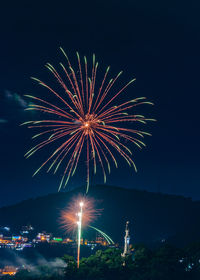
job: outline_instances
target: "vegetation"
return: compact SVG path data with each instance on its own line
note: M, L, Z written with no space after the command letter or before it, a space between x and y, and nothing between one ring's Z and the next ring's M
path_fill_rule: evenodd
M17 273L14 280L28 280L32 279L55 280L106 280L110 279L121 280L179 280L177 279L186 280L195 280L200 279L200 243L194 244L184 250L176 248L166 244L156 249L152 250L142 245L135 248L132 255L125 258L121 257L121 250L114 248L110 248L104 251L99 250L95 254L90 256L87 258L82 258L80 262L80 268L77 270L76 260L71 256L65 254L62 260L64 265L57 267L53 265L47 267L43 266L37 267L37 269L32 269L22 270Z

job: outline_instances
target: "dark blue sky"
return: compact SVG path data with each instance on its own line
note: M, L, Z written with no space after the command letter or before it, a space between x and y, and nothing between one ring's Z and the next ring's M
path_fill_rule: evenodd
M47 175L42 171L36 178L31 177L34 171L42 160L42 155L37 155L26 161L23 156L31 144L31 131L19 126L21 122L28 120L30 116L23 111L28 101L24 99L23 94L30 94L39 96L44 94L44 90L37 86L30 80L30 76L36 76L49 81L53 79L46 71L43 64L50 62L57 67L62 58L58 48L62 46L73 60L77 50L88 58L95 53L102 69L111 64L112 75L124 70L121 81L127 81L133 77L137 79L135 84L130 87L127 92L127 98L146 96L156 104L146 111L152 116L159 120L145 129L152 132L153 137L146 138L147 148L140 152L135 149L135 160L138 170L137 175L122 162L116 172L114 168L108 179L108 184L132 188L142 189L190 196L194 199L200 199L199 144L200 137L199 122L200 87L199 83L200 47L200 21L199 17L200 5L198 1L190 1L190 5L181 1L77 1L72 3L68 1L38 4L26 2L19 4L2 7L0 34L1 41L0 48L0 184L1 191L0 205L6 205L30 197L57 191L60 176ZM83 171L81 168L77 177L71 180L69 185L73 187L84 184ZM92 179L94 183L103 183L98 175Z

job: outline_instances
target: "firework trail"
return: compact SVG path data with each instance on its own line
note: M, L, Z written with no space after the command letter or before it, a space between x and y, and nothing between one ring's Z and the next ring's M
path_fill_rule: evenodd
M78 227L78 239L77 254L77 266L79 269L80 257L80 247L81 241L82 225L83 209L84 203L82 201L79 203L80 207L80 212L78 214L79 219L77 223Z
M91 228L95 230L103 236L106 241L107 241L109 245L111 244L115 244L113 240L104 232L97 228L92 226L88 226Z
M26 110L33 110L48 114L49 118L36 121L32 121L24 122L31 128L42 130L32 138L41 137L42 139L39 143L28 151L24 156L28 158L41 149L56 142L58 146L54 150L36 171L34 175L38 173L47 163L49 166L47 172L53 169L55 174L62 165L64 169L61 181L58 190L66 186L70 177L74 175L82 154L85 154L87 173L87 187L86 191L88 193L91 170L96 173L98 163L101 168L104 179L104 184L106 181L106 174L111 172L111 163L112 161L117 169L118 166L116 158L117 154L127 162L129 166L133 166L136 172L136 167L132 157L132 152L127 146L127 142L131 142L139 148L145 146L143 141L144 135L150 135L149 133L132 128L134 123L145 123L151 120L142 115L134 114L130 110L140 105L153 103L146 101L146 97L140 97L124 102L117 102L117 100L129 85L136 80L133 79L119 89L114 91L113 88L122 73L121 72L113 78L108 80L108 74L110 67L107 68L100 83L97 77L98 62L96 62L94 54L91 70L90 70L85 56L83 65L77 52L77 69L73 68L64 50L60 48L67 61L67 67L60 63L64 76L63 78L52 65L47 63L46 67L51 71L56 80L63 90L62 94L39 79L32 78L44 87L57 99L56 103L51 102L34 96L26 95L33 101ZM127 128L126 123L131 123L131 128ZM60 105L57 105L58 101Z

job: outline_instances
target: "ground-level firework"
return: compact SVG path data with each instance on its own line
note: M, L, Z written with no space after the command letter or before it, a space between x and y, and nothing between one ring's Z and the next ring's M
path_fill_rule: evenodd
M90 225L90 223L94 222L96 218L100 215L101 211L102 210L99 210L95 209L94 205L95 203L94 199L83 196L79 196L73 198L67 208L62 211L61 214L61 224L63 229L70 233L74 235L77 234L77 267L79 267L80 255L80 249L82 234L82 229L88 227L94 230L100 234L106 242L106 244L110 245L114 245L114 241L105 233L101 230L95 227Z
M143 141L144 135L151 135L143 130L138 130L134 124L141 123L145 125L147 121L154 120L137 113L135 109L138 105L153 104L147 101L145 97L141 97L125 101L120 98L128 86L136 80L134 79L123 85L118 89L114 87L117 81L121 75L122 71L113 78L108 78L109 71L110 67L107 68L101 79L97 79L97 75L98 63L93 54L93 61L90 69L85 56L83 65L77 52L77 65L76 69L72 67L71 63L63 49L60 49L66 58L67 62L67 67L60 63L64 76L62 77L52 65L47 63L46 67L50 70L62 89L56 89L40 80L35 78L32 78L48 90L52 96L47 99L43 99L38 97L27 95L33 101L26 110L32 110L43 113L49 118L25 122L29 128L33 128L39 131L32 138L41 137L41 141L27 152L25 156L28 158L41 149L52 144L53 149L49 156L36 171L34 175L43 167L49 163L48 171L53 170L55 174L59 168L63 168L63 174L59 188L59 190L68 183L69 178L74 175L81 157L86 158L87 173L87 190L88 192L91 170L95 174L99 165L104 178L104 182L106 182L106 174L111 172L111 161L116 168L118 167L117 158L119 156L123 158L126 162L136 170L130 147L127 147L127 142L131 142L139 148L145 146ZM129 129L127 123L131 124Z
M82 223L83 209L84 203L82 201L79 203L80 207L80 212L78 214L78 219L77 223L78 227L78 240L77 245L78 243L77 250L77 266L79 269L80 255L80 251L81 237Z
M62 227L66 230L71 233L73 232L77 232L77 266L79 269L80 253L81 238L82 230L82 226L86 227L87 226L97 217L98 213L98 212L94 207L94 201L91 197L90 199L85 197L79 196L74 198L73 198L67 208L62 211L61 216L61 221ZM84 212L83 210L84 207Z
M95 208L95 200L92 198L87 196L87 197L80 195L77 196L72 198L69 204L65 209L61 211L60 223L62 228L68 233L75 234L77 230L77 223L78 217L77 215L80 211L80 202L82 202L84 206L84 215L82 215L82 227L85 227L84 228L88 226L97 219L97 217L101 214L101 210Z

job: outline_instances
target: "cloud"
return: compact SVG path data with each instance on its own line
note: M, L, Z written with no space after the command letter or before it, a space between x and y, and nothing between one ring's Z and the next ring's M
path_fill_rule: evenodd
M19 106L24 109L27 107L28 103L18 94L14 92L8 91L10 90L5 90L5 98L11 102L13 102L17 104Z
M64 268L68 265L63 260L59 258L55 258L50 260L48 260L42 256L42 255L37 252L36 252L31 256L34 258L28 259L23 257L20 252L17 252L12 250L8 250L7 252L6 259L5 256L3 260L2 261L0 256L0 259L1 265L5 266L9 265L10 266L15 266L19 268L20 269L24 269L28 271L30 276L44 276L47 272L51 271L52 275L55 273L61 275L63 275L64 271ZM47 269L41 269L42 267ZM32 251L32 249L29 250Z
M0 93L0 125L8 123L12 123L14 124L18 123L23 122L26 115L25 116L25 111L24 109L28 107L28 102L19 94L15 92L13 92L9 90L6 90Z
M0 124L3 124L8 122L9 121L5 119L1 119L0 117Z

